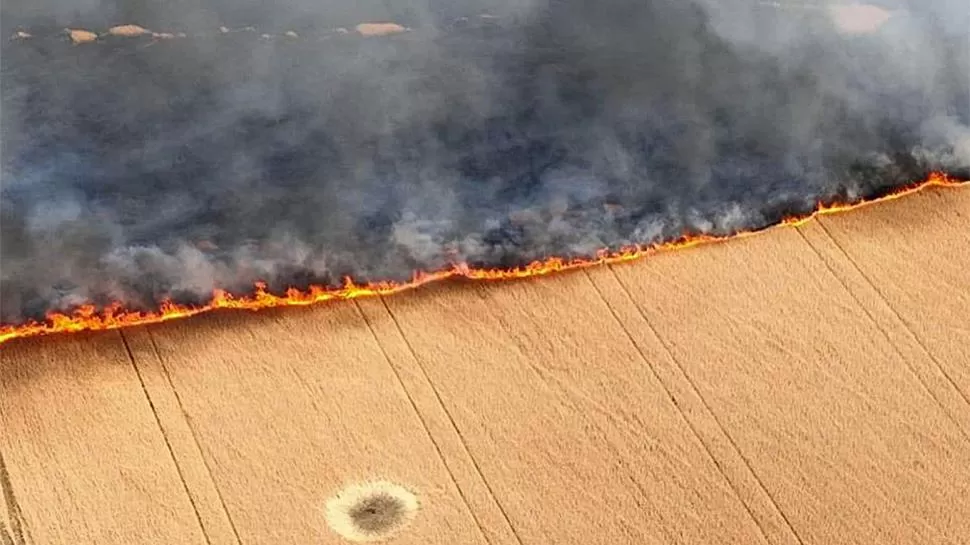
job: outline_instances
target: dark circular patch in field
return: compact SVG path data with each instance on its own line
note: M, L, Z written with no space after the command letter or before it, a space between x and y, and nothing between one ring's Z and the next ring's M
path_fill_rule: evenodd
M328 522L333 530L348 540L361 542L378 541L391 537L410 523L418 508L418 503L415 495L401 486L383 481L379 481L349 486L327 502L327 514Z

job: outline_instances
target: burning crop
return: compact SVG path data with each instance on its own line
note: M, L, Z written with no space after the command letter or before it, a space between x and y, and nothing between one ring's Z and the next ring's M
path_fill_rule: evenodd
M202 305L182 305L168 300L162 302L157 311L140 312L126 310L123 303L117 302L99 310L92 305L84 305L70 313L50 312L44 321L33 321L13 326L0 326L0 343L16 338L64 332L107 330L184 318L216 309L236 309L255 310L286 306L300 306L367 296L388 295L415 288L431 282L457 278L488 281L523 279L600 265L633 261L658 252L680 249L752 235L762 231L743 231L722 237L699 234L685 235L677 239L649 246L635 245L613 250L603 249L591 256L568 259L552 257L510 269L493 269L473 268L463 263L439 271L429 272L417 271L409 282L378 282L358 285L348 276L341 287L311 286L305 289L289 288L279 295L268 292L265 283L257 282L251 295L235 296L222 290L215 290L210 301ZM902 188L879 198L851 203L837 203L819 206L809 215L786 218L772 227L801 225L817 216L844 212L876 203L899 198L932 187L950 188L968 186L966 181L954 180L943 174L935 173L924 181Z
M255 309L392 293L444 278L493 280L541 275L744 235L936 186L956 186L970 175L970 86L965 29L949 30L935 0L911 13L882 11L877 26L827 20L825 10L788 10L740 0L731 12L708 0L624 2L520 2L514 8L494 0L497 15L445 17L444 10L415 0L407 13L376 13L366 21L325 17L296 0L234 26L191 27L193 14L166 15L147 9L138 20L113 21L107 0L85 15L51 12L47 27L5 4L2 94L2 201L0 205L0 340L65 331L98 330L173 319L221 308ZM240 19L245 1L222 13Z

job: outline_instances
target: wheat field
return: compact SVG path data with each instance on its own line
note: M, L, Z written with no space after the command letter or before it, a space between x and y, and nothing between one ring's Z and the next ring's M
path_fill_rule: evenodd
M959 544L970 536L970 209L970 189L941 189L726 243L660 254L632 264L607 266L528 281L437 285L390 297L258 312L220 312L148 327L11 341L0 348L0 545L12 544L334 544L385 539L401 545L844 544Z

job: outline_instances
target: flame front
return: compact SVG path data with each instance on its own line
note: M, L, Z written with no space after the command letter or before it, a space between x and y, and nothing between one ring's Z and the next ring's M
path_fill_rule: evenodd
M0 343L16 338L66 332L118 329L122 327L154 323L188 317L217 309L241 309L256 310L273 307L307 305L333 300L353 299L358 297L393 294L432 282L453 278L463 278L475 280L503 280L532 277L598 265L631 261L659 252L680 249L752 235L767 230L747 231L727 236L697 235L686 235L678 239L653 245L640 245L625 247L618 250L603 250L590 258L572 259L552 257L513 269L477 269L464 264L457 264L448 269L435 272L416 272L410 282L382 282L359 285L347 277L342 288L311 286L305 290L290 288L282 296L268 292L265 283L257 282L253 295L236 296L221 290L215 291L210 302L202 306L184 306L166 300L155 312L127 311L121 303L115 303L99 311L92 305L84 305L67 314L52 312L41 322L33 321L17 325L0 325ZM818 216L848 211L872 204L900 198L931 187L965 187L970 185L967 181L955 179L941 173L934 173L922 182L901 188L881 198L853 203L819 204L811 214L785 219L775 226L799 226Z

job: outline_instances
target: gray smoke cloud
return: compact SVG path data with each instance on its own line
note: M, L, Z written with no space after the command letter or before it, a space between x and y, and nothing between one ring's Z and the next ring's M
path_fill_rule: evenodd
M510 266L553 255L589 255L602 248L658 242L687 232L721 234L763 227L810 209L819 201L874 197L940 169L964 177L970 168L970 8L964 0L871 1L867 7L834 1L680 0L487 0L327 1L183 0L168 2L13 0L3 3L0 22L5 38L24 30L32 36L4 42L2 52L2 201L0 205L0 322L11 323L89 302L121 301L132 308L151 309L164 299L203 303L216 287L245 294L260 280L277 289L339 283L345 275L363 281L408 279L414 270L437 270L459 261L478 266ZM73 45L63 27L103 30L123 22L187 36L176 39L102 36L96 42ZM367 21L395 21L410 31L380 38L333 31ZM254 31L218 32L220 26Z

